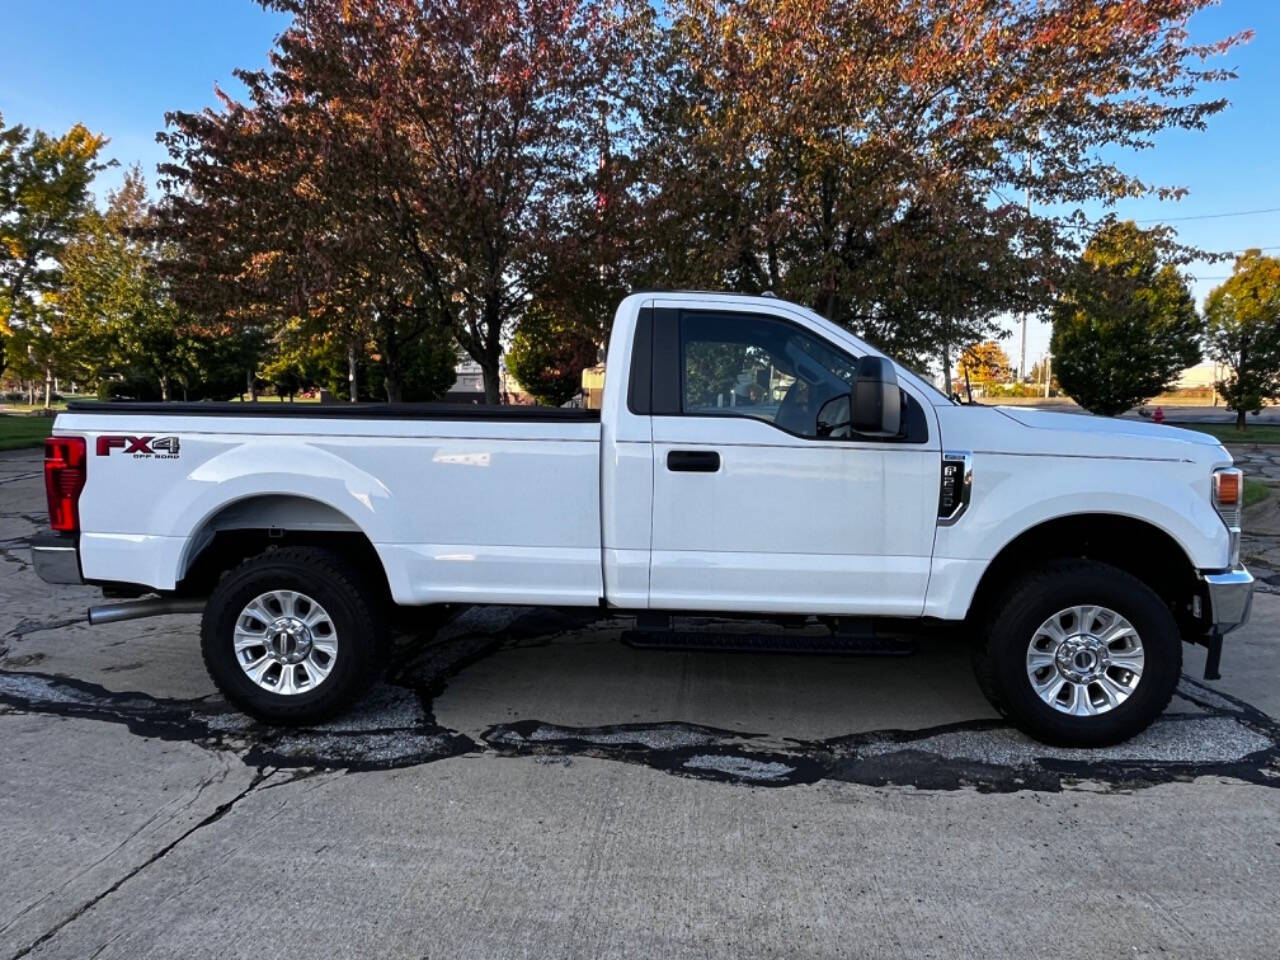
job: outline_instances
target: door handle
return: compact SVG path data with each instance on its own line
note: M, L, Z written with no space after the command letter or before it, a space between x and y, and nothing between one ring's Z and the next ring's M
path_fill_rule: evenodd
M720 454L715 451L701 451L673 450L668 452L667 461L667 467L670 472L718 472L720 468Z

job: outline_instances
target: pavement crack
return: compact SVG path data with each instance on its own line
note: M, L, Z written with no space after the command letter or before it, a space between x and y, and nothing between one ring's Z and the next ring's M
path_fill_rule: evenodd
M6 639L20 640L31 634L48 630L59 629L85 622L84 616L76 616L41 620L26 618L21 620L4 635Z
M1177 694L1193 711L1166 714L1138 737L1113 747L1085 750L1046 747L996 719L969 720L917 729L880 729L810 740L790 739L774 732L712 728L676 716L644 722L606 722L576 727L533 718L495 717L487 724L468 720L472 735L452 729L436 717L436 704L458 675L483 659L518 654L523 664L539 659L539 638L557 636L556 646L581 646L562 615L491 609L457 619L429 640L400 644L386 678L348 712L319 726L282 728L256 723L216 697L180 700L109 690L97 684L26 670L0 670L0 708L124 724L134 735L191 742L207 750L232 753L247 766L299 772L384 770L417 766L464 755L525 756L554 764L585 756L644 766L678 776L750 786L785 787L830 780L931 790L975 789L983 792L1062 791L1085 783L1125 791L1209 774L1280 788L1280 724L1255 707L1184 676ZM606 633L617 644L615 620L597 618L579 625L583 634Z
M260 767L251 781L239 794L215 808L210 814L162 848L138 866L129 871L110 886L53 926L25 948L12 955L12 960L19 960L49 941L63 929L93 909L96 905L122 888L124 884L164 858L181 844L195 834L219 821L274 774L274 770L267 774Z

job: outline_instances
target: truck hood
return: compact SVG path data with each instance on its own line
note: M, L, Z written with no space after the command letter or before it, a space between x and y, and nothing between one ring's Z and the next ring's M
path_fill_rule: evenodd
M1231 456L1214 437L1200 432L1138 421L1079 414L1049 412L1027 408L957 405L935 408L939 417L943 446L948 449L1019 455L1192 462L1217 466L1231 464Z
M1024 426L1039 429L1114 436L1121 435L1136 437L1145 440L1168 440L1219 447L1219 440L1206 433L1141 421L1080 414L1052 412L1028 408L997 406L999 412Z

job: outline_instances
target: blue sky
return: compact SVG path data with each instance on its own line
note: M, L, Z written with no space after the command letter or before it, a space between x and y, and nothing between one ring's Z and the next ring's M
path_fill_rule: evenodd
M167 109L193 110L214 103L214 84L239 92L232 68L261 66L285 19L243 0L0 0L0 28L5 56L0 61L0 111L7 120L59 132L77 121L112 138L108 153L125 165L140 161L150 176L164 153L154 140ZM1191 23L1192 39L1206 42L1249 27L1256 31L1255 39L1217 62L1238 70L1241 79L1221 87L1232 106L1211 121L1208 133L1170 133L1162 136L1156 148L1133 156L1124 166L1148 182L1188 187L1190 195L1175 205L1151 199L1127 201L1116 208L1123 217L1170 220L1184 240L1205 249L1238 250L1253 246L1280 248L1280 177L1280 0L1227 0L1199 14ZM1231 269L1228 263L1193 265L1198 300ZM1034 322L1028 340L1029 363L1047 347L1048 326ZM1271 208L1271 213L1199 219L1174 219ZM115 185L121 175L119 169L103 177L103 188ZM1005 344L1016 362L1017 339Z

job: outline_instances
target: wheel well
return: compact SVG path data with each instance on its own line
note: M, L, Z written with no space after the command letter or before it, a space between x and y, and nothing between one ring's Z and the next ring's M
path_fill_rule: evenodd
M1194 599L1201 593L1200 579L1194 566L1180 544L1166 532L1142 520L1112 514L1084 514L1057 518L1028 529L1004 547L989 565L976 590L969 609L969 619L980 618L1012 579L1047 560L1067 558L1085 558L1109 564L1129 573L1145 583L1170 606L1186 638L1198 635L1206 628L1193 614Z
M206 596L223 575L250 557L284 546L312 546L330 549L346 558L354 568L367 576L374 587L389 597L390 591L381 560L369 539L355 523L339 511L321 502L302 497L281 495L264 495L234 502L222 508L208 519L190 539L189 553L177 586L179 595Z

